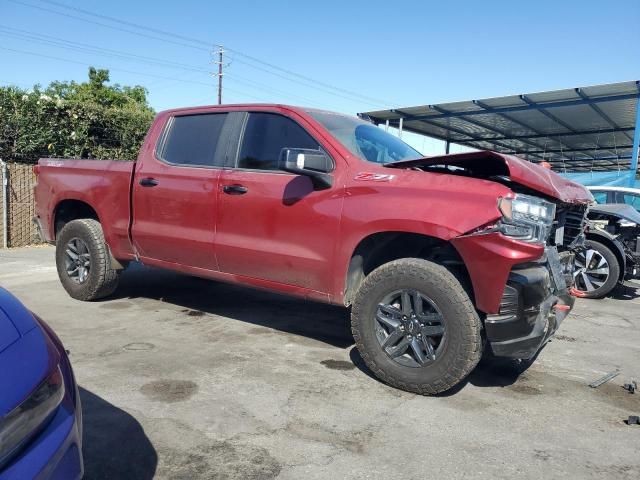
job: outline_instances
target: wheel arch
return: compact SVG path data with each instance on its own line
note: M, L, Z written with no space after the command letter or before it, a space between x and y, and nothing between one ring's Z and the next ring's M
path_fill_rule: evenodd
M368 235L361 239L352 251L349 261L344 282L344 295L343 302L345 306L351 305L357 291L365 277L378 267L386 263L403 258L418 258L433 261L444 266L458 277L471 299L475 302L473 290L468 271L460 255L450 242L437 237L425 234L402 231L379 231Z
M55 208L52 220L53 224L52 226L53 238L57 239L59 233L64 226L71 221L84 218L94 219L100 223L100 219L96 210L87 202L76 198L68 198L58 202Z

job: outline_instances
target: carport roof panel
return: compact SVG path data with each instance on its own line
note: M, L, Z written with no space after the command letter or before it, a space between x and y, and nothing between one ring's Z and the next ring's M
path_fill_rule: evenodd
M598 170L627 169L631 166L632 147L637 105L640 92L640 80L618 83L477 100L409 107L367 112L363 114L379 124L388 121L391 126L398 127L401 119L406 130L479 149L487 149L516 154L534 162L545 160L568 170Z

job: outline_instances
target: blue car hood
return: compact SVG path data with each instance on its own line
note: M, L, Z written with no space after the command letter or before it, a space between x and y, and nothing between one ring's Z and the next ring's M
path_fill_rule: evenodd
M44 379L59 360L59 355L56 349L35 318L19 301L5 290L0 287L0 393L0 417L5 415L22 402Z

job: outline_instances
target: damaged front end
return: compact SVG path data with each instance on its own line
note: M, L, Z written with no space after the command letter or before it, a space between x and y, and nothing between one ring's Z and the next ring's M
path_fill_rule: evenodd
M470 233L454 239L453 243L465 260L478 299L478 293L492 300L476 306L486 313L484 325L487 342L495 356L521 359L528 359L534 356L556 331L573 306L575 299L570 293L573 286L574 251L580 248L584 241L584 224L586 205L561 204L556 206L554 215L549 223L537 227L545 237L530 238L528 242L522 238L510 238L508 234L520 231L495 227ZM502 289L496 289L496 284L502 284Z
M451 240L466 265L473 286L476 308L485 314L485 331L488 344L496 356L524 359L532 358L554 333L573 307L574 298L571 294L573 285L574 253L581 248L585 240L584 232L587 208L594 198L585 188L560 176L549 170L516 157L488 151L481 151L398 162L387 166L486 180L502 184L510 189L510 193L498 200L495 220Z

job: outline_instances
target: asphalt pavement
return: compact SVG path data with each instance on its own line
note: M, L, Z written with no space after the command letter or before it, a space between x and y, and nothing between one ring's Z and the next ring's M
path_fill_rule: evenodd
M623 421L630 415L640 415L640 392L629 394L621 386L632 379L640 380L640 290L624 288L605 300L578 300L576 308L532 366L522 373L508 365L482 364L459 389L438 397L423 397L390 388L371 376L353 345L345 309L137 266L123 273L121 286L112 298L88 304L71 299L58 282L52 247L0 250L0 282L53 327L71 353L71 359L81 390L84 415L84 453L87 479L346 479L515 478L640 479L640 425L630 426ZM594 390L587 384L616 369L621 375Z

